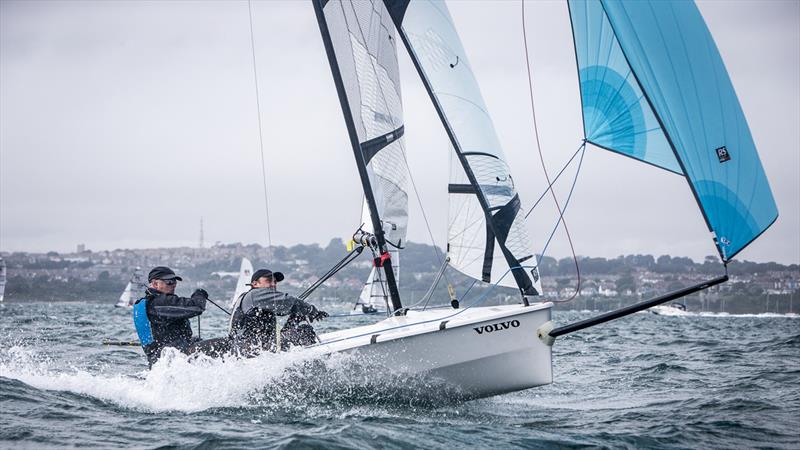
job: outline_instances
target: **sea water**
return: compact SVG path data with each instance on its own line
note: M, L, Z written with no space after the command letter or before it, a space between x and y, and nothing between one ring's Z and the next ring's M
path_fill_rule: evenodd
M641 313L557 339L554 348L554 384L482 400L462 402L436 382L372 374L346 354L324 358L312 351L265 355L247 360L188 359L182 354L169 354L150 371L140 348L103 346L103 339L135 340L130 310L97 303L27 303L0 305L0 448L149 448L167 446L174 448L493 448L516 447L541 448L599 447L630 448L800 448L800 321L797 317L710 315L671 317ZM227 325L227 317L211 305L200 325L203 338L220 336ZM376 316L333 317L317 326L323 331L377 321ZM591 312L554 312L555 323L563 324L596 314Z

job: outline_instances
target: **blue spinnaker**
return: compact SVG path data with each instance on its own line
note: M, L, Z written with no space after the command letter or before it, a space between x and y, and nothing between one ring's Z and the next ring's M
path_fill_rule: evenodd
M587 141L599 147L638 159L676 173L683 173L672 149L633 74L600 2L582 0L569 2L580 82L584 132Z
M700 206L723 261L727 262L771 225L777 219L777 208L744 115L720 54L696 5L690 1L569 0L581 87L586 140L600 146L685 175ZM675 157L670 159L665 149L671 149Z

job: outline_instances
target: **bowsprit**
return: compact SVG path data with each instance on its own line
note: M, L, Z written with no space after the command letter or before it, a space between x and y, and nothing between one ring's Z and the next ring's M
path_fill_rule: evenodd
M486 325L479 327L473 328L478 334L489 333L496 331L500 331L514 327L515 328L520 326L520 322L517 320L512 320L510 321L500 322L498 323Z

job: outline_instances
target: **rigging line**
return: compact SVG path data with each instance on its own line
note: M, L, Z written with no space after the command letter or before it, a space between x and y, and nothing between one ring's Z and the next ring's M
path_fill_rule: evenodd
M569 166L580 151L581 151L585 144L582 144L573 154L567 162L562 168L553 180L553 184L558 180L563 173ZM525 216L526 220L529 216L544 197L552 185L551 183L539 197L532 207L529 210Z
M379 285L381 289L382 295L377 296L383 298L386 306L387 315L393 314L392 307L389 301L389 295L386 289L387 287L383 280L381 273L380 267L374 265L379 256L371 246L370 248L373 258L373 264L376 270L375 269L374 273L378 280ZM372 291L375 281L374 276L370 285L370 298L374 297ZM391 270L394 271L394 265ZM399 268L398 270L398 276L399 274Z
M357 258L362 253L364 246L359 246L347 253L347 255L338 262L322 276L308 287L305 291L298 295L298 298L302 300L306 298L315 290L344 267Z
M266 169L263 140L263 129L261 115L259 86L257 73L257 69L254 39L254 33L252 11L252 5L251 0L248 0L248 7L252 58L255 89L256 96L257 116L259 139L259 145L261 160L261 166L266 218L267 244L266 256L268 263L272 258L272 249L270 219Z
M532 116L534 133L538 152L545 177L548 184L548 188L559 213L559 222L563 227L569 243L576 269L577 279L577 283L576 294L571 298L574 298L580 290L581 281L580 274L580 269L572 240L568 228L567 224L563 217L563 212L560 206L547 170L542 151L536 118L534 97L533 96L532 77L527 39L526 23L525 18L525 0L521 0L521 16L525 56L528 80L529 94Z
M423 297L417 304L423 300L425 301L422 309L425 310L432 296L435 289L438 285L447 267L446 265L450 260L445 260L444 264L441 265L439 270L438 270L430 287L426 293Z
M443 259L440 254L440 250L436 243L433 233L424 208L412 174L410 168L406 162L406 167L408 175L410 180L424 220L425 222L428 233L434 248L434 253L439 264L443 264ZM444 276L448 284L450 282L449 278L447 275L445 270Z
M585 156L585 144L582 146L584 150L581 154L581 158L579 160L577 169L564 206L564 212L569 205L582 165L584 154ZM544 258L548 247L561 221L564 220L562 213L554 226L546 243L540 255ZM572 296L564 300L550 300L556 303L564 303L575 299L580 291L580 280L578 286Z
M462 301L465 302L468 294L476 284L478 280L474 278L472 283L462 296Z

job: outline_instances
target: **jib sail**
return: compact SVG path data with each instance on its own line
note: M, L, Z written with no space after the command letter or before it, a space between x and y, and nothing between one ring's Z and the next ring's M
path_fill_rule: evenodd
M474 75L447 8L443 1L384 0L388 9L449 136L457 157L457 165L452 168L449 189L451 199L448 250L451 265L467 275L485 282L497 282L511 267L513 276L506 276L499 284L519 288L524 295L535 295L541 292L535 253L525 227L525 221L515 184Z

